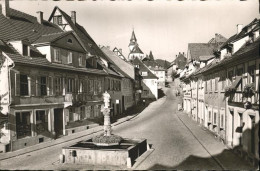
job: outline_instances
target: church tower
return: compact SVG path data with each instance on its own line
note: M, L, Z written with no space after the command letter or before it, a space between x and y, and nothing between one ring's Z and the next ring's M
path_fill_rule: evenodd
M137 44L137 40L135 34L133 29L132 34L129 45L128 48L129 46L130 52L131 52L136 44Z

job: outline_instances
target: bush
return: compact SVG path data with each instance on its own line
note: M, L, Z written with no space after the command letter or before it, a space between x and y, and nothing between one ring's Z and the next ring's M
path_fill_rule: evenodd
M244 89L242 93L244 98L245 96L246 98L251 97L255 94L255 87L253 83L249 84L248 84L244 86Z
M229 87L225 87L225 95L226 97L231 95L232 94L236 92L236 89L234 88Z

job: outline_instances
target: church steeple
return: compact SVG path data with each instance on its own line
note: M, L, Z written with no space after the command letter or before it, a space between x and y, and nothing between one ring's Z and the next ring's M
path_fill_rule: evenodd
M131 42L137 42L137 40L133 29L132 34L130 41Z
M134 32L134 30L133 28L132 34L129 45L130 53L137 44L137 40Z

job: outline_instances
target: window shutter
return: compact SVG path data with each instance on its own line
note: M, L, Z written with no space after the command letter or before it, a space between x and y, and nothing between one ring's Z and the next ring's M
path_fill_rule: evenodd
M36 94L36 81L35 76L31 76L31 96L35 96Z
M57 95L56 83L56 79L58 78L52 77L53 79L52 80L53 84L52 91L53 92L52 95Z
M15 94L16 96L20 96L20 74L19 73L15 73Z

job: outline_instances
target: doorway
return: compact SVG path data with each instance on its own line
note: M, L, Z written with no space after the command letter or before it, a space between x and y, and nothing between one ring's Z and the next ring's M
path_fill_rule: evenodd
M58 137L62 135L63 135L63 108L56 108L58 109L54 109L54 130L56 134L56 137Z

